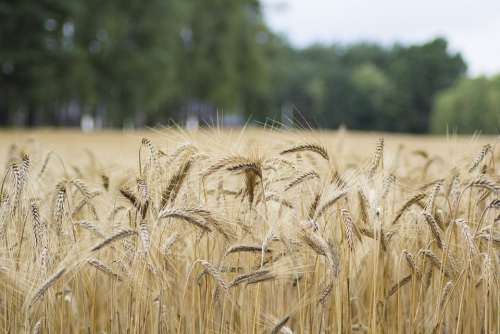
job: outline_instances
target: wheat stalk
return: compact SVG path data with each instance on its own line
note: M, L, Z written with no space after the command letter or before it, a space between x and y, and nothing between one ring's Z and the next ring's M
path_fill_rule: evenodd
M377 142L376 149L368 170L368 175L372 178L381 164L383 164L384 144L384 140L383 138L379 138Z
M404 277L390 288L387 294L386 298L388 298L395 294L398 290L410 282L411 280L412 275L411 274Z
M169 201L174 202L183 184L192 165L192 160L190 159L183 163L176 173L172 175L167 184L161 195L161 202L160 207L163 208L166 206Z
M439 230L438 225L432 214L429 213L423 210L422 214L423 214L428 225L436 241L439 248L443 248L443 244L441 236Z
M66 271L66 268L63 267L57 271L52 275L36 290L35 291L29 302L28 307L29 308L30 308L44 295L46 291L58 281L63 275Z
M271 334L275 334L279 333L289 320L290 319L290 315L287 315L284 317L276 323L274 327L272 328L271 333Z
M462 235L467 244L470 255L475 255L478 253L476 245L474 243L472 234L470 228L465 221L465 220L461 219L458 219L454 222L460 227L462 234Z
M483 146L481 150L473 161L470 168L469 169L469 173L472 173L481 163L484 159L488 153L492 151L492 147L491 144L487 144Z
M250 279L254 279L267 275L271 273L271 271L267 269L262 269L243 274L237 276L229 283L228 287L233 287L245 282L249 281Z
M122 281L122 279L118 274L114 273L112 269L108 266L103 263L99 260L95 258L94 258L87 260L88 264L89 264L97 269L102 272L119 281Z
M298 145L282 151L279 153L282 155L293 153L308 151L313 152L318 154L323 158L328 161L329 157L327 152L325 148L319 145L315 144L301 144L303 145Z
M318 210L315 219L316 220L320 219L327 211L330 208L340 199L347 195L347 192L343 191L341 191L336 193L333 197L324 203Z
M318 179L320 178L317 172L313 171L309 171L300 175L293 180L285 187L285 191L287 191L300 184L308 179L314 179L314 178Z
M323 305L325 304L326 300L331 293L333 289L333 282L330 282L322 289L317 302Z
M421 200L426 197L426 193L417 193L407 200L399 210L398 210L396 215L391 224L393 225L397 223L397 222L401 217L404 213L407 210L413 205L417 203Z
M353 232L355 228L350 214L348 210L344 209L341 209L341 216L344 228L344 232L349 248L353 253L355 248L354 245L354 241Z
M140 223L138 228L139 230L139 234L142 244L144 254L148 255L150 248L150 239L151 239L149 230L147 224L143 223Z
M222 276L219 270L207 261L203 260L199 260L199 261L205 269L214 279L222 289L227 290L229 287L222 277Z
M132 230L128 229L119 229L119 230L105 239L104 239L98 243L93 247L91 249L92 252L95 252L109 245L110 244L122 239L133 235L137 233L136 232Z
M189 223L207 232L211 232L211 229L203 218L198 214L196 214L192 211L184 209L167 208L159 212L159 219L171 218L175 218L180 219Z
M35 324L32 331L33 334L40 334L41 332L41 326L42 322L41 324L42 319L39 319Z
M263 245L243 244L236 244L238 245L233 245L229 247L225 253L225 257L226 256L232 253L241 252L271 252L271 250L269 249L264 249Z

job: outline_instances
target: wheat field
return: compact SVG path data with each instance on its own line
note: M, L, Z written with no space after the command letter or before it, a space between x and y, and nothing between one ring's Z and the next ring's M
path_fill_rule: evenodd
M343 132L213 129L194 132L168 129L140 132L83 134L69 131L1 132L0 137L1 188L0 195L0 331L9 333L500 333L499 263L500 259L500 154L495 137L421 137Z

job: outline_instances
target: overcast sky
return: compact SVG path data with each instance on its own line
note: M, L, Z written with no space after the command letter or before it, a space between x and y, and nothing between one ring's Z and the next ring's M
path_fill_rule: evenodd
M273 30L285 34L294 45L303 46L316 42L328 43L333 42L347 43L361 40L374 41L386 44L397 42L410 43L426 41L436 36L442 36L447 38L452 49L461 52L469 66L469 73L475 75L500 73L500 0L422 0L416 1L396 0L263 0L265 18Z

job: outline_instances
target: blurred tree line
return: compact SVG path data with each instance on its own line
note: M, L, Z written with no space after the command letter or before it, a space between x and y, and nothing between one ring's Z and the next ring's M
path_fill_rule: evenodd
M459 53L449 52L446 40L439 38L420 45L383 47L375 44L360 43L349 45L315 45L302 49L294 48L282 37L270 32L263 19L259 0L151 0L147 2L136 0L35 0L0 0L0 126L79 125L82 115L90 115L101 126L135 126L154 125L172 120L182 124L191 115L206 121L213 121L217 112L240 117L239 121L250 119L260 122L276 120L290 126L298 120L311 126L335 128L341 125L356 129L370 129L422 133L431 130L442 131L448 123L457 125L461 131L471 131L481 127L486 131L494 131L488 118L498 116L499 79L484 84L485 79L471 80L463 79L467 67ZM473 115L479 105L485 113L481 124Z
M457 130L461 132L472 133L479 130L485 133L500 133L500 75L489 78L485 77L471 78L463 78L453 87L442 92L437 96L431 121L432 132L441 133L447 131L453 132Z

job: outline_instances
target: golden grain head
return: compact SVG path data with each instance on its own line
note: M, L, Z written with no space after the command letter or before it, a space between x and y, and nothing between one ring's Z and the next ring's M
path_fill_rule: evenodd
M298 133L248 129L241 133L208 131L188 132L168 130L164 133L79 135L37 134L46 145L28 145L22 140L0 146L6 152L0 195L0 332L65 333L89 332L106 333L347 333L355 330L370 333L500 333L498 275L500 247L500 158L490 140L461 141L451 151L447 140L393 135L383 139L347 132L340 136L311 131ZM74 135L80 140L67 142Z

